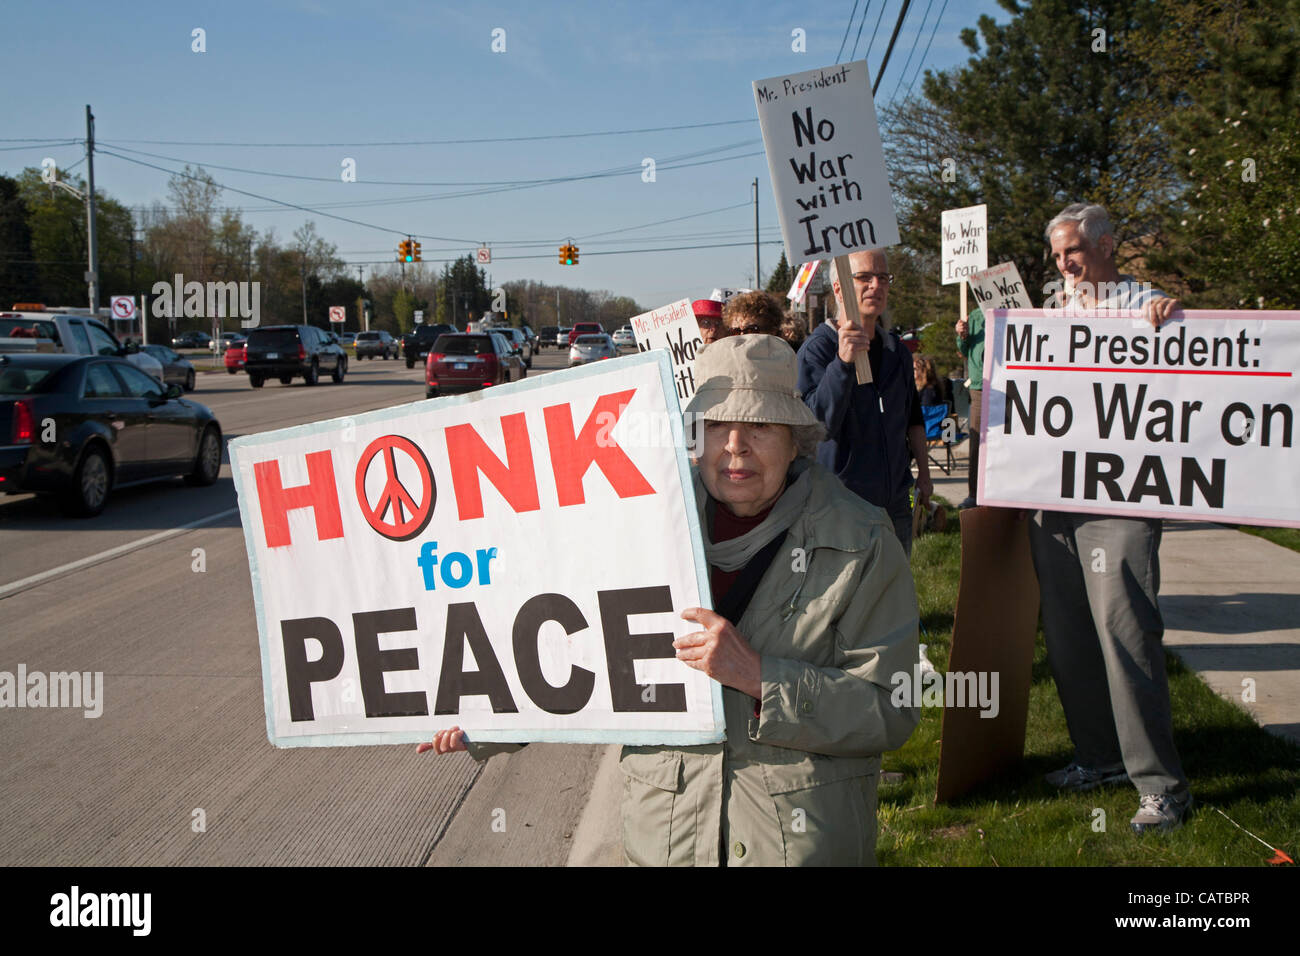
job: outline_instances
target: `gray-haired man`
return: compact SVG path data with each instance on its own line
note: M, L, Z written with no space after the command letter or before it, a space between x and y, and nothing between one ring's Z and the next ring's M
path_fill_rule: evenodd
M1048 655L1076 753L1070 765L1047 775L1048 782L1069 790L1086 790L1107 783L1131 780L1140 793L1140 806L1130 825L1136 833L1178 826L1193 799L1173 741L1170 699L1162 645L1163 623L1158 603L1161 520L1041 511L1034 513L1030 529L1031 550L1041 590L1043 619ZM1055 264L1065 280L1064 307L1087 309L1141 309L1157 327L1179 306L1179 302L1118 272L1114 259L1115 241L1107 212L1102 206L1079 203L1067 207L1050 222L1045 232Z

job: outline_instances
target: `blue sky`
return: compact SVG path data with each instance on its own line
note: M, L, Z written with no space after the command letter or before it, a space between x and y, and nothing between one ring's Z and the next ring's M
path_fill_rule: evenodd
M273 227L283 242L308 218L349 263L364 263L365 276L387 268L404 233L421 239L426 261L458 257L484 241L493 247L492 280L533 279L631 295L647 308L751 281L753 266L752 180L759 178L761 234L764 277L781 252L750 82L836 63L853 1L817 5L714 3L347 3L330 0L189 3L175 2L9 4L3 16L12 63L0 109L0 171L11 175L50 156L64 169L82 159L82 145L48 145L84 137L84 105L96 113L96 186L131 206L166 200L167 171L199 163L221 184L317 210L313 213L226 191L221 198L261 232ZM991 0L913 0L881 84L878 103L903 95L920 67L942 70L967 60L957 35L984 13L1007 19ZM865 57L876 73L903 0L870 0L860 38L861 1L840 60ZM413 141L486 140L699 125L728 125L558 139L391 145ZM499 184L613 171L621 174L527 188L501 189ZM578 268L559 266L555 247L569 237L583 250ZM357 182L342 182L343 160L355 159ZM206 53L191 51L195 28L205 30ZM806 31L806 53L792 51L794 29ZM641 180L644 159L655 160L655 182ZM505 53L491 50L497 28L504 30Z

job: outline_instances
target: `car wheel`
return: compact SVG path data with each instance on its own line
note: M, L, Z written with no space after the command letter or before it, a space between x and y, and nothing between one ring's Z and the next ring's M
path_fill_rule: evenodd
M408 357L406 360L406 367L409 369L413 369L415 363L413 358Z
M196 383L195 372L191 369L187 374L186 380L183 386L184 390L188 392L195 390Z
M292 381L292 376L288 375L283 375L279 377L279 381L284 385L290 385Z
M430 387L426 387L426 398L434 398L438 396L438 389Z
M209 424L202 434L193 470L183 477L187 483L194 486L209 486L216 482L221 466L221 446L217 429Z
M316 361L313 360L304 378L304 384L308 386L315 386L318 381L318 367Z
M261 388L264 383L264 379L262 375L254 373L249 373L249 382L252 388Z
M231 368L227 370L230 375L235 375L237 372L237 370L233 368Z
M332 380L336 383L342 383L346 374L346 368L347 366L346 359L339 359L332 374Z
M95 516L102 512L106 504L111 483L109 465L105 453L97 447L91 447L84 454L74 474L72 486L62 500L65 511L74 516L87 518Z

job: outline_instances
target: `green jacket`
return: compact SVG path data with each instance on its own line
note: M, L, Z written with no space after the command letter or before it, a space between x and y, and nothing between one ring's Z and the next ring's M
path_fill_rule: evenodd
M727 865L873 865L875 861L876 795L881 753L903 746L919 721L918 709L893 707L891 675L911 672L918 658L918 607L910 567L885 512L848 491L832 473L814 462L808 509L791 527L782 550L767 571L737 628L761 655L762 698L757 718L754 698L723 687L727 742L697 747L624 747L619 764L624 776L623 825L625 858L633 865L719 865L719 847L726 845ZM476 760L519 749L517 744L468 744Z
M808 510L796 521L737 627L761 655L762 697L757 718L753 698L730 688L722 688L728 739L723 744L690 748L624 747L620 764L624 777L624 851L629 863L641 865L718 865L720 845L726 847L727 865L874 865L876 794L881 752L901 747L918 723L919 711L891 705L891 674L911 671L918 657L918 610L910 568L885 512L852 494L829 471L814 463Z
M966 373L970 381L969 390L982 390L985 331L985 320L981 309L977 307L968 314L968 328L966 336L956 335L957 348L967 361Z

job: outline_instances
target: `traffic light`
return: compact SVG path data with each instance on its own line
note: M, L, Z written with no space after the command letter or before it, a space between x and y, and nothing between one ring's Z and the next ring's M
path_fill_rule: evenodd
M421 245L418 241L412 243L413 249L412 253L414 262L422 262L421 253Z
M570 243L566 243L559 248L559 264L564 265L574 265L578 264L578 248Z
M571 264L576 266L578 264L579 256L579 248L573 245L569 245Z
M404 262L409 262L413 261L413 245L412 241L408 239L399 243L399 259Z

